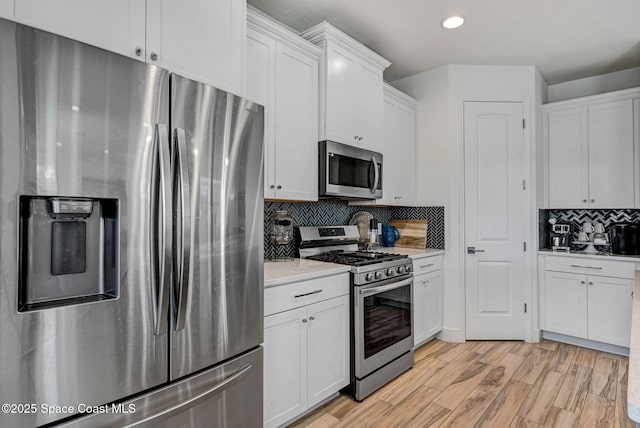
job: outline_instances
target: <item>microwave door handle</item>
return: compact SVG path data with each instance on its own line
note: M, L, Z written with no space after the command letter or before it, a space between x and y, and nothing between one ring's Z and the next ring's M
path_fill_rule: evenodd
M378 164L374 156L371 157L371 162L373 166L374 172L374 181L373 185L371 189L371 193L373 194L375 193L378 186L379 181L379 177Z
M186 134L184 129L176 128L174 132L175 137L174 140L175 144L174 149L176 174L174 184L177 186L173 197L176 197L176 208L179 208L180 216L181 230L176 234L179 247L176 256L176 273L175 278L176 318L175 331L185 328L186 310L189 288L189 274L190 252L191 220L190 209L191 193L188 169L188 165L186 145Z

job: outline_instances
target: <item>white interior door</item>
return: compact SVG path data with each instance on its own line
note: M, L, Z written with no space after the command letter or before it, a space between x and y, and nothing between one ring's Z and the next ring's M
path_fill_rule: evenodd
M524 340L524 301L525 267L524 248L525 226L524 222L525 202L523 186L524 154L523 107L521 103L465 102L464 109L465 189L465 237L467 250L476 248L466 253L466 339L471 340Z

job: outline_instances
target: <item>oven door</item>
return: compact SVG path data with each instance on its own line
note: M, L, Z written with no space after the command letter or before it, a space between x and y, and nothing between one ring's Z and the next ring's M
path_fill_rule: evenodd
M413 297L412 292L413 276L402 280L394 279L375 284L354 288L354 305L355 377L361 379L376 370L412 349L413 343L412 313L413 307L412 301Z
M347 198L370 199L378 199L382 197L382 154L367 150L330 141L321 141L320 146L320 164L319 168L320 176L320 196L333 196Z

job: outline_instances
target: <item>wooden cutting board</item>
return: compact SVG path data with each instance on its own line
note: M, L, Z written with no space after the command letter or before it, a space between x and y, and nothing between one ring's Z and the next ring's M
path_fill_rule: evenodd
M426 248L427 224L427 220L399 220L393 219L389 221L389 225L397 228L400 233L400 238L396 241L395 246L422 249Z

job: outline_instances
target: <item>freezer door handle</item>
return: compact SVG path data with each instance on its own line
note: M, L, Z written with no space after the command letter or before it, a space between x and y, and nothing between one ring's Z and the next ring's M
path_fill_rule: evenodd
M206 400L212 395L223 389L231 383L237 380L247 373L253 368L253 364L247 364L239 369L212 388L187 400L153 415L129 425L126 425L125 428L139 428L148 426L149 427L153 426L159 422L166 420L180 413L184 412Z
M170 193L171 189L171 179L168 131L166 124L156 124L154 132L154 140L152 161L151 200L151 216L158 216L157 221L153 218L151 222L150 246L151 250L152 270L151 281L153 302L154 330L154 335L160 335L166 332L168 308L169 289L168 285L171 280L171 250L172 246L171 217L172 213Z
M189 284L191 222L190 208L191 194L186 144L186 134L184 129L176 128L174 132L174 166L176 170L174 177L174 185L175 209L180 211L175 217L177 223L175 229L176 233L175 240L176 250L174 254L175 278L174 282L175 322L175 331L185 328L186 308L188 298Z

